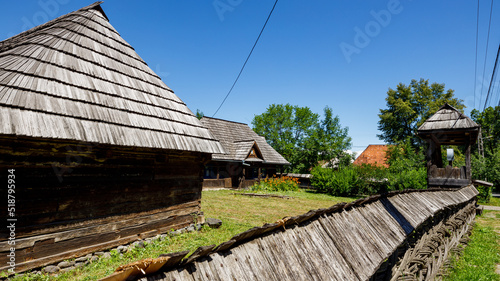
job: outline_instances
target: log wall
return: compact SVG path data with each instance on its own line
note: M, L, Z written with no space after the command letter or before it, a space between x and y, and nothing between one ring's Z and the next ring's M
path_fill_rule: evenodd
M201 153L115 147L111 146L38 139L0 137L0 166L2 175L6 175L8 169L15 169L16 185L15 193L16 243L16 272L51 264L58 261L113 247L189 225L200 211L203 165L211 156ZM11 247L7 242L7 233L2 232L0 238L0 271L7 269L7 255ZM0 212L5 218L7 209L2 208Z

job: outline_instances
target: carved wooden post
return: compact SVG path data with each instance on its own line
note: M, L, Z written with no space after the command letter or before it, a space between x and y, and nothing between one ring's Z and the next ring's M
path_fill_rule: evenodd
M466 178L470 184L472 179L471 174L471 142L470 137L468 137L466 143L465 161L466 167Z

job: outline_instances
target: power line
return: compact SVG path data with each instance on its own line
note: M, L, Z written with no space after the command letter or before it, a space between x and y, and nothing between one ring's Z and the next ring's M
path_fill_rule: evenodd
M476 31L476 40L475 59L475 68L474 85L474 89L473 87L474 95L474 109L476 106L476 91L477 73L477 64L478 46L478 35L479 17L479 0L478 0L477 11Z
M481 85L481 89L480 94L481 94L480 99L480 104L481 104L483 89L483 84L485 72L487 55L488 51L489 39L491 23L492 14L493 6L493 0L491 0L490 13L488 30L487 39L486 49L484 62L483 69L482 81Z
M232 91L239 78L243 71L251 55L265 28L271 16L278 1L279 0L276 0L264 24L252 48L243 65L239 73L231 87L229 91L212 117L214 117L218 112Z
M484 111L486 107L490 94L490 90L491 90L494 79L495 75L496 77L496 72L498 60L500 52L500 44L499 46L495 62L493 69L493 72L491 78L490 83L484 105L483 110Z

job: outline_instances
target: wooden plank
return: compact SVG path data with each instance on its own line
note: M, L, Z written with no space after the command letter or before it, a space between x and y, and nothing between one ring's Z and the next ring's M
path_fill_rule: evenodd
M48 238L44 240L36 240L33 246L22 248L16 248L16 264L22 267L25 263L29 264L33 260L44 260L44 257L51 256L59 256L60 253L72 254L72 258L87 254L81 254L85 249L93 245L103 245L103 247L91 247L95 251L108 249L109 245L122 245L114 243L117 241L122 241L122 237L133 237L134 239L128 242L149 237L159 234L157 230L161 227L169 229L182 227L190 224L193 221L190 215L175 217L168 217L162 220L154 221L142 224L129 225L120 229L109 229L105 232L76 236L72 239L62 240L57 240L53 238ZM7 257L8 251L1 251L0 261L3 262Z
M467 179L457 179L437 178L429 178L428 181L430 186L454 186L461 187L466 186L471 182Z

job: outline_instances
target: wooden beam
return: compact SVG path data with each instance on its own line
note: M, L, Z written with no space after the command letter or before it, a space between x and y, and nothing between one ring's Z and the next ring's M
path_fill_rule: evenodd
M429 187L430 186L434 186L434 187L438 186L443 187L448 186L461 187L466 186L470 183L468 179L462 179L442 178L428 178Z
M466 142L465 163L466 165L466 177L469 181L472 179L471 174L471 142L469 138Z

